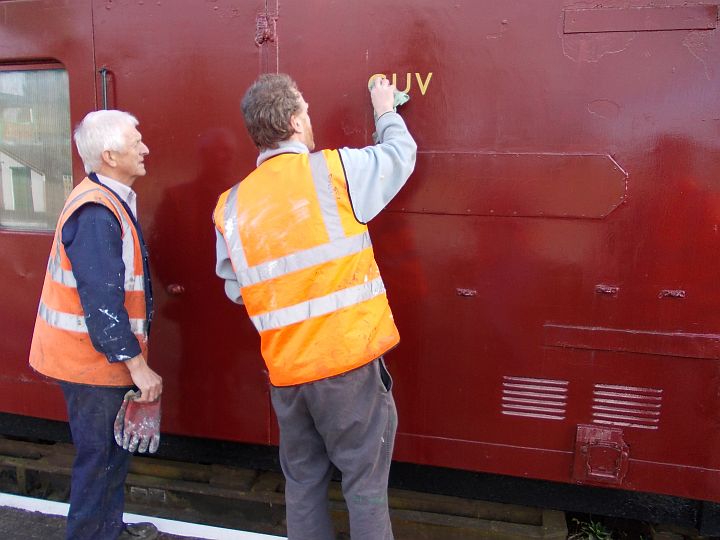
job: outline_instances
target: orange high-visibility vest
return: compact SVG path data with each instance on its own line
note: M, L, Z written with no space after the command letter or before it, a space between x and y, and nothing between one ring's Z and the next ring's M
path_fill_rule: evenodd
M37 371L52 378L71 382L102 386L129 386L133 384L128 370L124 362L109 362L105 355L99 352L93 347L87 328L75 278L61 238L63 226L71 215L84 204L91 203L101 204L113 212L121 226L123 251L122 255L125 266L125 305L133 332L139 341L143 355L147 358L147 323L142 254L138 234L131 218L118 198L106 187L85 178L69 195L58 222L51 250L36 320L30 353L30 365Z
M367 226L357 221L352 210L341 160L338 151L325 150L314 154L280 154L264 162L242 182L220 196L214 215L215 226L225 239L247 311L261 338L261 351L268 368L271 383L276 386L295 385L341 374L361 366L380 356L400 341L373 252Z

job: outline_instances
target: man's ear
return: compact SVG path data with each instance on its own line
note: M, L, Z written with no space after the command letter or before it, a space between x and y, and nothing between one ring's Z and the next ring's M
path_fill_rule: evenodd
M290 119L290 125L294 132L297 133L302 133L302 124L297 116L293 114Z
M116 160L113 158L112 153L110 150L104 150L101 155L102 161L106 164L111 167L115 167L117 164Z

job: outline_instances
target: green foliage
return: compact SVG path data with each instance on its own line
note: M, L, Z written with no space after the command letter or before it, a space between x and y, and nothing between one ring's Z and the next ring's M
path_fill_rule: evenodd
M568 540L612 540L613 536L611 530L607 529L603 523L599 521L595 521L591 519L588 521L581 521L575 518L572 519L575 526L576 531L568 536Z

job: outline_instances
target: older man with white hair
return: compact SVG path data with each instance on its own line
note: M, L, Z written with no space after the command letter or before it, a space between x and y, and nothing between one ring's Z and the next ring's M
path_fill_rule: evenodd
M137 128L138 122L134 116L120 111L106 110L89 113L77 127L74 138L87 175L69 195L58 221L41 296L30 353L30 364L38 372L59 382L65 398L73 441L77 452L72 471L70 503L66 540L153 539L159 532L150 524L128 525L123 524L124 488L131 453L114 442L114 421L128 390L139 389L138 405L157 403L162 392L162 378L146 363L148 334L153 311L147 252L136 216L136 198L132 186L136 179L146 174L144 160L149 152Z

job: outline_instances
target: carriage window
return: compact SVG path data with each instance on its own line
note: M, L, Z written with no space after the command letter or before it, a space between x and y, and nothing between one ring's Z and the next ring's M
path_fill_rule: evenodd
M66 70L60 69L16 69L0 69L0 227L7 229L30 230L53 230L66 196L72 188L71 143L68 79Z

